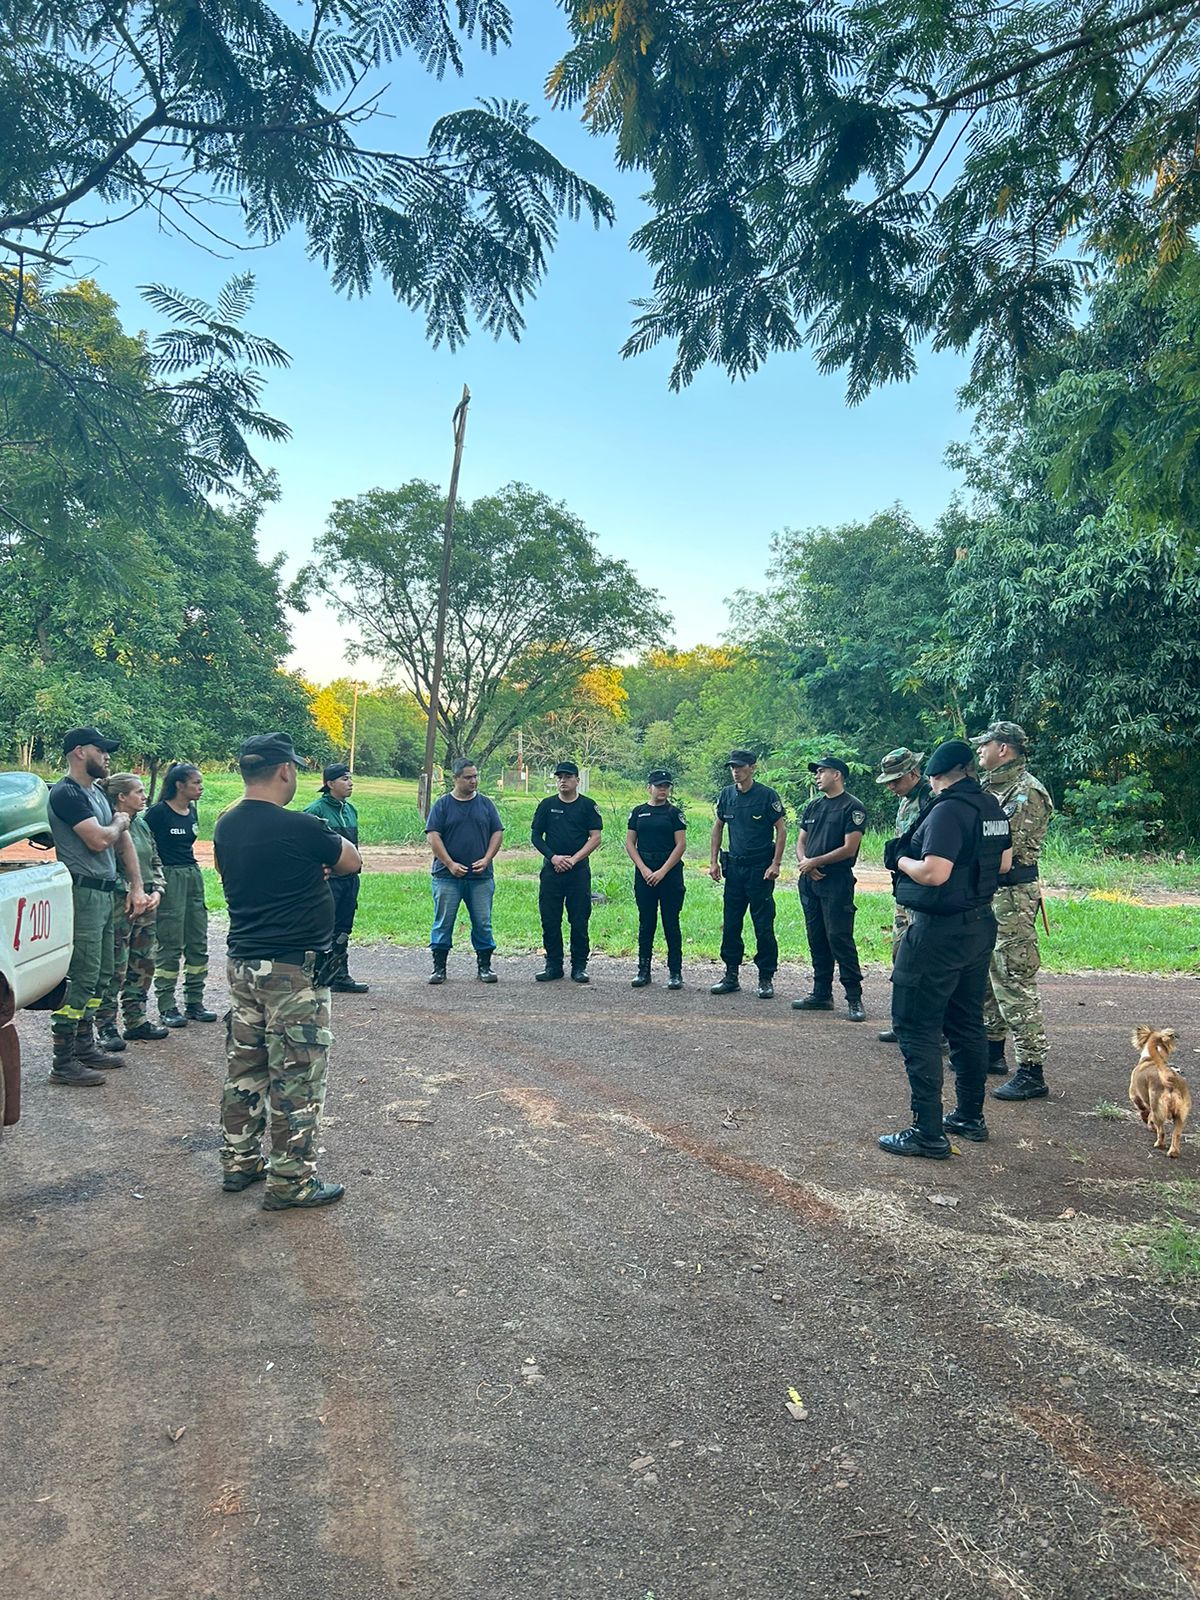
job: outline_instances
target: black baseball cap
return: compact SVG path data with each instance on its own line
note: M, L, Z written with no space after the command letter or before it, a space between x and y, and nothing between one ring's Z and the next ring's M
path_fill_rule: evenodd
M961 739L954 739L943 742L931 754L925 768L925 776L930 777L944 774L958 767L968 767L975 759L975 750L971 744Z
M726 765L730 766L753 765L757 763L757 752L746 748L736 748L731 750Z
M654 769L647 775L647 785L673 784L673 776L670 771L663 769Z
M257 764L265 767L290 762L300 765L304 764L295 751L291 737L282 731L248 737L239 748L238 757L240 762Z
M67 754L81 745L92 745L108 753L115 752L119 746L118 741L106 739L93 725L70 730L63 738L63 753Z
M573 762L564 760L559 762L554 769L554 776L565 775L570 775L579 776L579 766Z
M346 763L333 763L323 768L322 776L324 786L341 778L351 776L351 769Z
M833 755L820 756L817 761L808 763L808 770L812 773L817 773L820 769L825 768L836 770L843 778L848 780L850 775L849 768L845 762Z

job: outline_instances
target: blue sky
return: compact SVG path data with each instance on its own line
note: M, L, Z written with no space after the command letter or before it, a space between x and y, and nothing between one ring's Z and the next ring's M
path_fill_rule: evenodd
M247 324L291 352L291 370L270 377L263 404L293 429L291 442L259 452L280 475L283 499L263 519L262 553L286 553L289 576L305 560L334 500L418 476L446 484L452 449L450 418L465 381L473 393L460 491L468 499L519 479L563 502L591 528L604 552L627 559L675 617L674 643L716 642L726 628L726 598L736 589L761 584L773 531L860 518L899 500L920 521L931 521L945 506L957 481L943 462L945 446L969 427L954 398L966 368L958 358L926 355L917 381L877 393L856 409L845 407L841 377L822 378L807 352L774 358L749 382L733 384L719 371L704 372L682 396L668 391L669 349L627 361L618 354L631 322L630 301L649 292L650 269L627 245L643 216L641 177L616 172L608 146L544 103L541 84L567 42L564 21L548 0L518 0L514 47L492 59L467 46L465 78L436 81L406 62L389 69L384 119L371 126L370 142L419 152L434 118L488 94L524 98L541 116L537 133L556 155L608 192L618 208L615 228L565 224L543 290L527 309L527 331L518 345L477 334L457 354L425 345L422 322L380 288L361 301L338 297L297 236L269 249L218 259L138 218L93 234L74 262L118 299L126 326L155 328L136 286L155 281L212 299L233 271L254 271L258 298ZM330 613L295 618L293 664L320 682L349 670L345 635Z

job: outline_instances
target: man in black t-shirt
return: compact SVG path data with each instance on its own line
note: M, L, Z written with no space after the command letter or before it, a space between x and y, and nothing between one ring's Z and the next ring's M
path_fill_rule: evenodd
M571 980L579 984L589 983L587 964L590 952L588 924L591 910L591 879L589 857L601 844L603 818L591 797L579 793L579 767L572 761L561 761L555 768L558 795L542 799L535 812L531 832L532 843L544 859L539 882L539 907L545 952L545 968L534 976L539 983L559 979L564 976L562 922L564 904L570 927Z
M341 1199L345 1188L316 1177L317 1134L325 1093L330 1024L329 958L333 941L334 907L327 877L361 871L361 858L354 844L332 832L318 817L285 809L296 793L298 757L287 734L275 733L247 738L238 753L246 795L219 818L214 833L214 852L229 910L228 974L231 996L226 1079L221 1104L223 1189L236 1193L266 1176L265 1210L318 1207ZM270 1116L271 1148L264 1167L261 1142Z
M813 968L813 990L807 997L793 1001L793 1010L833 1010L832 985L836 963L845 992L850 1020L864 1021L862 998L863 976L854 939L854 867L866 823L866 811L861 801L844 788L850 772L845 762L829 754L808 765L820 792L807 806L802 816L796 847L799 892Z
M990 1136L982 1114L987 1058L983 1003L997 928L991 905L1001 873L1010 869L1012 856L1010 826L1000 804L969 774L975 751L964 740L950 740L933 751L925 770L936 797L907 833L886 843L884 860L893 875L895 895L912 916L899 944L893 968L892 1018L910 1082L913 1125L903 1132L881 1136L880 1148L897 1155L948 1159L952 1152L946 1131L977 1143ZM942 1118L942 1032L950 1043L950 1061L956 1077L956 1109Z
M745 952L742 932L746 911L750 911L757 943L754 961L759 973L758 996L765 999L774 996L773 978L778 964L778 946L774 931L774 890L786 841L787 822L783 802L775 790L755 781L756 753L743 747L731 751L728 763L732 780L719 794L711 840L710 874L715 882L725 881L721 957L726 969L723 978L710 988L711 994L726 994L740 989L739 971ZM721 851L724 828L729 827L729 851Z

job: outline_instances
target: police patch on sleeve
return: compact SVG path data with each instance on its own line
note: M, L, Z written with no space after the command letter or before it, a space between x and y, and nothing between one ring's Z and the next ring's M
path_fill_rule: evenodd
M850 821L852 826L852 830L857 830L861 829L865 826L866 818L866 814L864 810L860 809L855 809L850 812Z
M771 809L778 814L782 813L784 808L781 800L777 798L772 804Z

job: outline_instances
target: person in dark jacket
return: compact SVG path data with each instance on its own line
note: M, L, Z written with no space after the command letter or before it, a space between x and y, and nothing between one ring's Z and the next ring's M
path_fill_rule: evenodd
M348 946L357 908L361 873L330 877L330 886L334 902L334 946L336 969L329 982L330 991L348 993L367 993L369 985L355 981L349 970ZM334 832L358 848L359 842L358 813L350 798L353 791L353 774L345 763L332 763L323 769L323 783L319 796L305 808L306 813L319 817Z
M946 1131L978 1143L989 1137L982 1110L988 1057L982 1006L997 928L991 905L1001 874L1012 866L1011 834L1004 811L971 774L975 751L964 740L950 740L935 749L925 768L936 798L907 833L886 843L884 860L893 875L895 896L912 915L894 961L892 1019L909 1078L913 1124L905 1131L881 1136L879 1147L895 1155L948 1159L952 1152ZM956 1109L943 1118L941 1037L945 1032L956 1083Z

